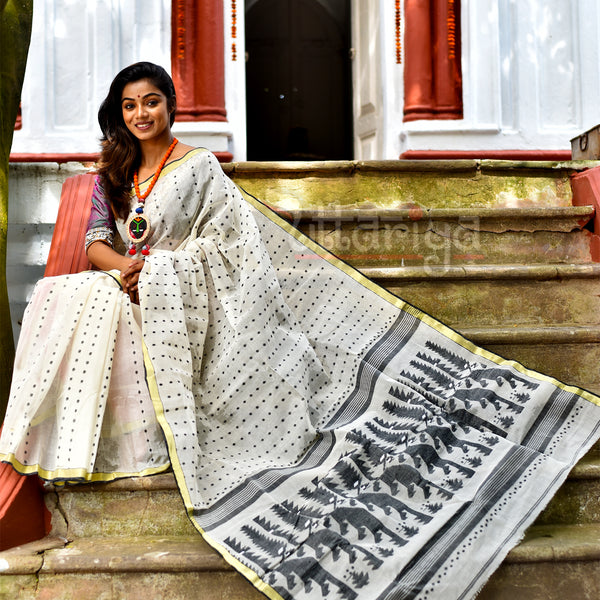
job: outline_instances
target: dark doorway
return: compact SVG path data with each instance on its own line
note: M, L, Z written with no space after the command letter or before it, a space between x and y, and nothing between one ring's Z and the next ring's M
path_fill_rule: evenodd
M352 158L352 108L350 50L350 0L257 0L246 2L246 49L249 56L246 67L248 160L335 160Z

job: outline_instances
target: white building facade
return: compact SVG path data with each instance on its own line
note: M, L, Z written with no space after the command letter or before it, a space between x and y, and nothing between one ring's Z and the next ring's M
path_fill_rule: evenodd
M347 0L350 15L351 93L353 141L352 152L338 158L366 160L396 159L409 150L569 150L571 138L600 122L597 94L600 85L599 50L600 4L594 0L462 0L460 4L463 119L403 121L404 95L404 63L395 46L411 25L404 14L405 3L392 0ZM118 69L138 60L149 60L172 69L172 15L178 0L36 0L34 8L33 32L22 99L22 128L14 133L13 154L58 154L73 155L97 152L99 133L96 118L97 109ZM246 94L244 26L245 12L242 1L222 0L226 121L200 121L177 124L177 135L219 152L229 152L235 161L246 160ZM298 3L319 5L320 10L334 14L344 4L344 0L294 0ZM257 5L274 0L246 0L246 11L257 10ZM231 55L233 43L238 55Z

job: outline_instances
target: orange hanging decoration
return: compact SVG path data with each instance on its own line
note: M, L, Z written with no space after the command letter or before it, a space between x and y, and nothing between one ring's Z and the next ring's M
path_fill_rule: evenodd
M231 0L231 36L234 41L237 37L237 11L236 0ZM237 48L235 40L232 44L232 61L237 61Z
M456 57L456 23L455 0L448 0L447 25L448 54L449 59L454 60Z
M401 5L400 0L396 0L395 5L395 35L396 57L396 64L402 64L402 50L401 13Z

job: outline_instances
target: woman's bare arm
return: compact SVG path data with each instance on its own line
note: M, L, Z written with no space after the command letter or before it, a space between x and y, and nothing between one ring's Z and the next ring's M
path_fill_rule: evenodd
M144 260L134 259L119 254L108 245L100 241L92 243L87 250L87 255L90 262L99 269L107 271L115 269L120 271L123 291L129 295L132 302L139 303L138 290L138 283L139 275L144 265Z
M101 241L95 241L87 249L87 257L92 264L99 269L106 271L114 269L121 271L125 270L132 261L131 259L118 253L107 244Z

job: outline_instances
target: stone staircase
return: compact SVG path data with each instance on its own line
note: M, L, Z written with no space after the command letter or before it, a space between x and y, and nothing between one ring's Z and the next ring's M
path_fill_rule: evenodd
M46 503L52 515L52 533L50 537L0 554L0 569L5 572L0 578L0 598L91 600L135 599L156 600L163 599L240 600L265 598L251 584L231 569L219 555L206 544L188 519L172 473L142 478L125 479L105 484L91 484L64 488L46 485Z
M276 209L282 216L371 278L491 351L600 394L600 264L591 262L589 224L595 213L591 207L572 207L569 176L581 166L574 163L515 163L491 161L402 162L376 163L319 163L263 164L241 163L224 166L235 182ZM157 476L70 487L46 486L46 501L52 516L52 534L44 540L0 553L0 598L97 600L144 597L150 599L248 600L264 597L203 541L187 518L171 472ZM575 468L564 485L478 596L482 600L590 600L600 598L600 449L598 445Z

